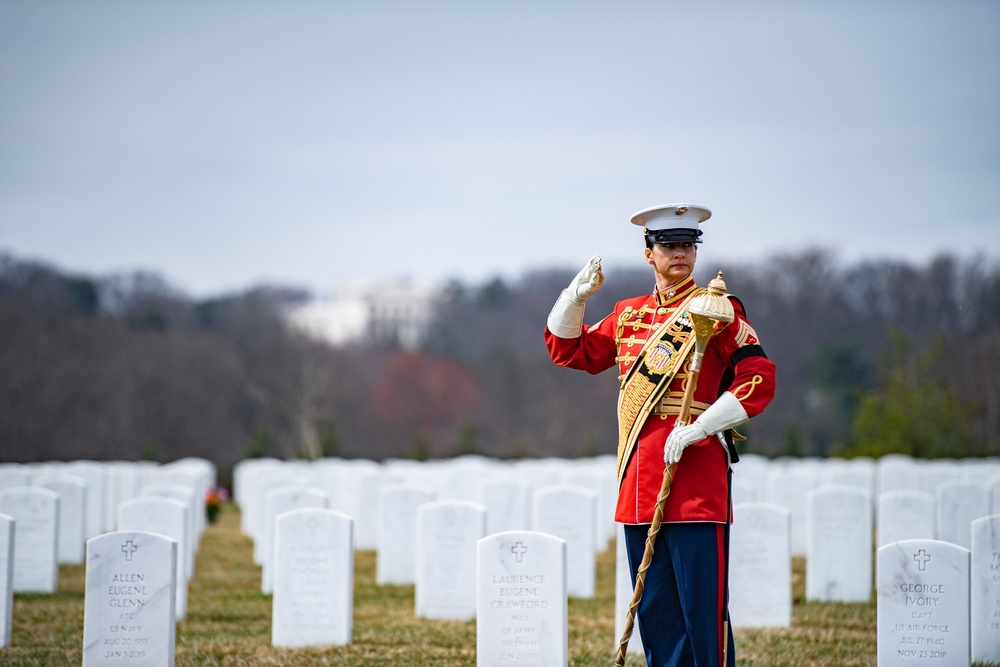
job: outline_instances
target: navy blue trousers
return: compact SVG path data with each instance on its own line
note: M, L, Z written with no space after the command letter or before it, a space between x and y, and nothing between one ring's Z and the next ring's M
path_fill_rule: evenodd
M639 605L636 619L649 667L720 667L722 658L723 620L728 621L726 556L728 548L729 526L715 523L662 523L654 544L654 555L645 577L643 595ZM644 551L649 525L624 525L624 531L633 585ZM727 667L735 667L735 651L731 630L728 637Z

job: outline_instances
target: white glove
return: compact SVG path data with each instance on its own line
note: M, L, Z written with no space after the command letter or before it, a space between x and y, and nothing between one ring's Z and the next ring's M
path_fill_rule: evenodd
M667 465L672 465L678 462L684 449L688 446L705 438L748 421L748 417L743 407L737 398L730 392L725 392L710 406L701 414L693 424L675 427L667 438L664 448L664 460Z
M601 266L601 257L594 255L572 281L567 289L571 296L581 300L587 299L599 290L603 284L604 278Z
M603 283L604 279L599 256L594 256L561 293L548 316L547 324L549 331L557 337L569 339L580 337L583 322L585 306L585 300L598 291Z

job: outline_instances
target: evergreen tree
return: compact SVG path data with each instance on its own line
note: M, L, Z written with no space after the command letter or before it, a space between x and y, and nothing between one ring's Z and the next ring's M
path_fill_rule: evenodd
M969 432L966 423L972 411L964 406L949 389L939 370L944 338L936 335L922 352L915 351L912 341L899 332L894 332L890 350L882 360L883 383L880 389L862 393L853 424L854 445L848 454L876 457L891 453L899 453L924 458L963 456L968 452Z

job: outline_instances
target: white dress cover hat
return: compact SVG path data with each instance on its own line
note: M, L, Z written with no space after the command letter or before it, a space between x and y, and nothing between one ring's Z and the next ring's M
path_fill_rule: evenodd
M699 224L711 218L711 210L706 207L694 204L684 203L671 204L655 206L641 210L633 215L631 219L632 224L644 227L648 239L653 243L692 242L700 242L699 238L702 234Z

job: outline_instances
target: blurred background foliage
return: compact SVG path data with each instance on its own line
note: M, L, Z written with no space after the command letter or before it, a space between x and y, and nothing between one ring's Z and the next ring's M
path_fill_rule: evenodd
M9 461L207 457L226 470L243 457L402 457L423 459L474 453L500 457L593 455L615 451L617 375L613 370L594 377L552 365L541 338L548 310L575 271L554 269L529 273L514 281L495 279L478 286L452 282L443 289L427 338L418 349L402 349L392 340L369 339L356 345L336 347L305 338L284 326L283 309L310 296L295 287L263 286L206 300L190 299L153 274L140 272L100 278L66 274L42 264L0 256L0 460ZM744 449L772 456L880 455L896 451L923 457L996 455L1000 430L1000 268L983 260L939 256L923 266L887 261L842 266L826 251L813 250L725 268L727 287L741 299L768 355L778 367L778 393L768 410L748 424ZM587 322L597 322L620 299L652 290L649 268L608 273L604 288L587 303ZM713 276L699 273L700 285Z

